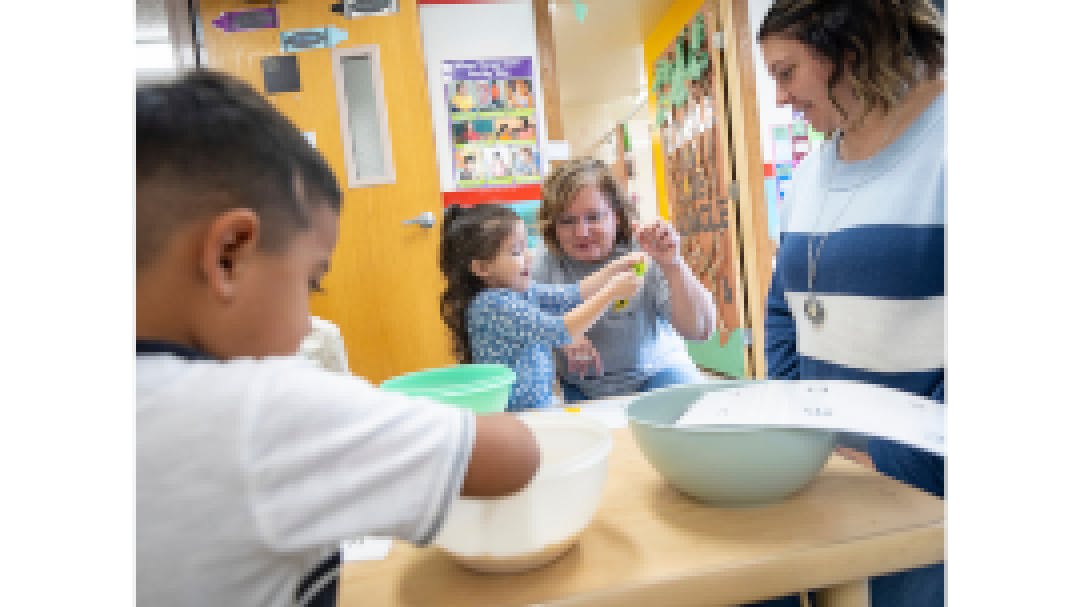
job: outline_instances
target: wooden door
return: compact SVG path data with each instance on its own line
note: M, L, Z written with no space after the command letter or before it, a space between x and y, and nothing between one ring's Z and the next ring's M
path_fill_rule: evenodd
M400 373L452 363L446 330L439 316L438 297L443 285L437 264L439 224L430 229L401 223L428 210L441 219L441 204L437 164L418 17L415 0L400 0L398 14L347 19L330 11L331 2L277 2L280 28L225 34L210 23L224 11L249 9L253 6L226 0L202 0L200 16L208 65L242 77L263 92L262 58L281 54L280 31L334 26L349 35L338 47L378 45L396 183L349 189L330 48L297 51L301 92L271 94L268 98L304 132L314 132L316 144L336 173L344 193L339 240L322 293L312 297L312 312L337 324L342 332L352 372L377 382Z

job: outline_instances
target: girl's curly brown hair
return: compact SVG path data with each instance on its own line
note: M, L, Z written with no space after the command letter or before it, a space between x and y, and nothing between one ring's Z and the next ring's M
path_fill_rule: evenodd
M461 363L472 363L466 315L467 307L476 295L487 288L483 281L471 271L472 260L490 260L496 257L503 242L512 234L515 222L523 221L512 209L496 204L484 204L470 208L452 206L446 209L443 220L439 253L439 265L447 284L440 301L441 315L451 334L453 355Z
M630 200L606 164L602 161L586 157L578 157L559 166L548 176L543 186L543 202L537 214L537 222L549 252L562 254L556 234L558 217L563 213L580 190L587 185L593 185L606 197L617 219L615 245L630 245L633 235L632 220L636 218L636 213Z
M845 65L850 57L850 74L855 96L862 104L862 114L850 122L856 125L874 109L880 108L887 113L896 106L908 88L920 80L939 76L945 68L945 39L942 16L928 0L777 0L769 10L757 33L758 43L770 36L785 37L803 43L830 61L833 67L828 83L830 101L843 118L850 119L846 110L837 104L833 89L843 76Z

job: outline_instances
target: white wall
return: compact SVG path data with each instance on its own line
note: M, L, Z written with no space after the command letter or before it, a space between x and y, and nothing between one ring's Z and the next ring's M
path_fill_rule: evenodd
M771 125L791 123L794 118L790 106L776 107L776 95L774 81L770 76L761 53L760 47L755 40L753 44L753 55L755 68L757 97L760 121L760 137L764 162L772 162ZM756 38L756 34L768 10L775 0L748 0L748 14L751 36Z
M652 135L650 129L652 121L647 110L641 113L646 117L627 121L631 142L631 152L636 172L630 183L630 191L638 196L639 219L644 223L650 223L658 217L656 198L656 179L654 168L652 152Z
M532 57L534 97L536 105L537 146L546 170L548 163L546 151L547 136L534 21L531 2L521 0L513 3L466 5L421 5L419 9L421 33L439 164L441 191L455 190L448 113L440 64L445 60L480 59L507 57Z

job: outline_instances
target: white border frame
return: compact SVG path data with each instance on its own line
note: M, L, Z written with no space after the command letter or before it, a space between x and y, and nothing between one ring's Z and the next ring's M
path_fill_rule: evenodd
M333 78L335 82L343 148L349 188L355 188L396 183L396 175L393 161L387 109L384 93L379 45L362 45L360 46L333 49L331 54ZM375 101L381 134L384 159L384 174L360 179L356 177L356 167L354 162L343 71L341 65L346 57L368 56L372 62L372 73L376 99Z

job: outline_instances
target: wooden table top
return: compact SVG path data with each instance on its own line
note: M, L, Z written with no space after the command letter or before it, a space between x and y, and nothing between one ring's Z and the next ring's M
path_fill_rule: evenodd
M841 584L884 573L944 560L945 502L835 455L809 487L779 504L749 509L722 509L695 502L672 489L643 458L627 428L616 429L606 485L596 516L575 547L554 563L530 572L503 575L471 573L435 547L419 548L397 541L384 561L349 562L342 569L339 603L342 607L360 606L427 607L545 605L635 606L678 605L731 605Z

